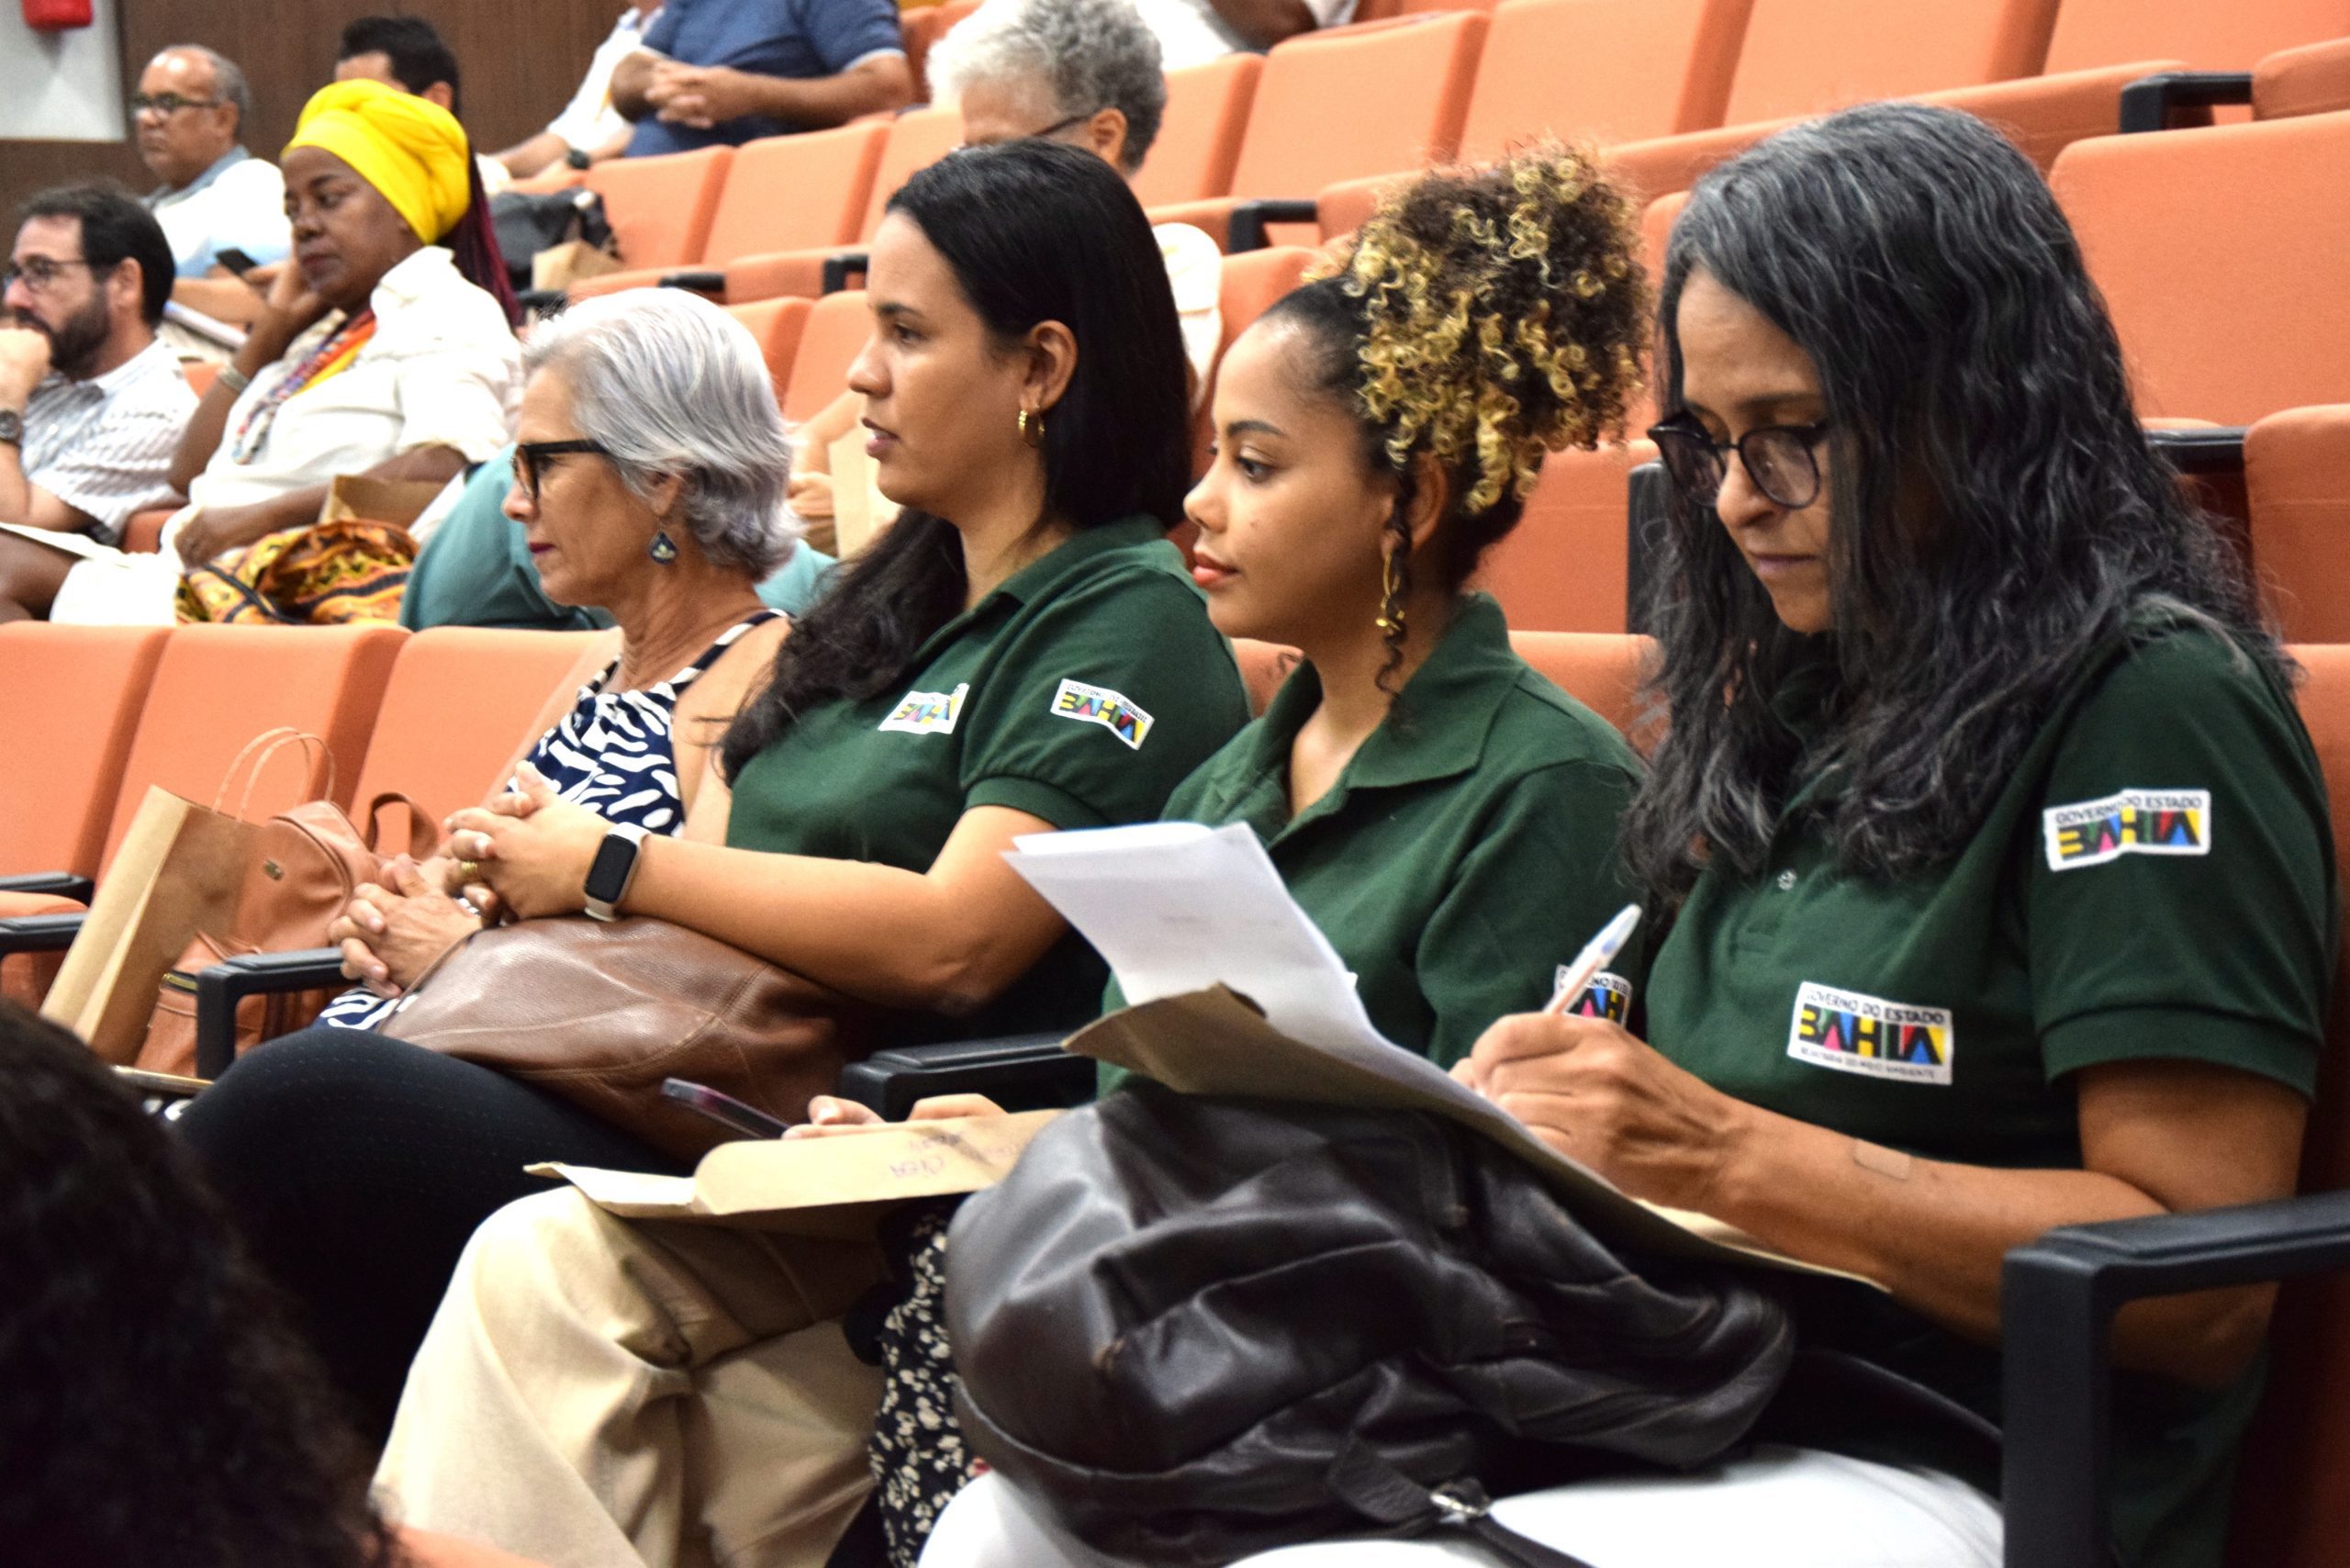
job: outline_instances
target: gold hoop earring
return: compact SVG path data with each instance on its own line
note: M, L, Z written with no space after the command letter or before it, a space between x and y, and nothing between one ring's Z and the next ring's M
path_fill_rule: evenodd
M1405 609L1403 601L1404 587L1401 551L1389 550L1383 557L1382 613L1375 620L1376 629L1391 637L1401 638L1405 632Z
M1045 438L1045 423L1042 410L1033 413L1024 408L1018 411L1016 427L1025 444L1033 449L1041 447Z

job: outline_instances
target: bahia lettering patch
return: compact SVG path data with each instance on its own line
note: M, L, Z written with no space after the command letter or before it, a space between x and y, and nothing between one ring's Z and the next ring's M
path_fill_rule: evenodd
M1628 981L1612 972L1604 970L1595 975L1583 994L1575 999L1564 1011L1571 1016L1595 1017L1620 1024L1627 1019L1633 989ZM1568 977L1569 966L1559 965L1553 985L1563 983Z
M877 727L879 731L915 734L952 734L968 692L968 681L948 693L911 691Z
M1899 1081L1950 1085L1955 1040L1953 1016L1948 1010L1912 1006L1805 981L1797 992L1787 1053L1796 1059L1834 1070Z
M2163 791L2127 790L2106 799L2049 808L2042 812L2047 860L2052 870L2062 871L2104 864L2127 854L2203 857L2210 854L2210 797L2209 790Z
M1118 691L1063 678L1049 706L1049 712L1058 716L1102 725L1130 749L1139 750L1153 722L1153 717Z

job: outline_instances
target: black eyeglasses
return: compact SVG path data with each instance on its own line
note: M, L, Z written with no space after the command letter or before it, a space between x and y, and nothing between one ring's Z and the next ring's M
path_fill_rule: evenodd
M84 259L56 259L34 256L20 262L11 262L0 267L0 292L13 286L20 279L34 292L44 291L53 285L66 267L80 266L95 270L95 264Z
M515 449L514 470L517 485L534 505L539 498L544 465L547 459L568 454L609 454L608 448L591 440L575 439L551 442L520 443Z
M1704 507L1715 504L1726 476L1729 454L1736 452L1756 488L1774 504L1792 510L1807 507L1818 498L1822 483L1816 450L1830 430L1830 421L1762 427L1751 430L1734 442L1716 442L1696 420L1684 415L1662 422L1648 431L1674 483L1692 502Z
M129 110L133 115L151 110L166 117L185 108L217 106L223 101L218 98L208 99L189 98L170 93L156 95L134 94L128 100Z

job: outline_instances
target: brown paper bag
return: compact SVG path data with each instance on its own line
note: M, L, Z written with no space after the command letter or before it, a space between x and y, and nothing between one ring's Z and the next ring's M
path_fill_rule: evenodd
M161 980L202 926L223 927L234 917L243 868L256 829L241 819L151 787L90 907L90 912L41 1007L43 1016L73 1031L105 1060L125 1065L136 1058L146 1033Z
M430 480L389 480L360 475L335 476L317 521L321 523L347 521L367 521L405 527L414 521L445 487L444 482Z
M609 252L582 241L572 241L535 252L532 262L532 286L534 291L564 291L575 283L621 270L623 263Z

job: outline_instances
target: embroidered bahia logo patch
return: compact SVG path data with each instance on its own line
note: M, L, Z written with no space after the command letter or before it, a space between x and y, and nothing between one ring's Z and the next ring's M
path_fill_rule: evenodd
M2128 854L2171 856L2208 856L2210 839L2210 795L2208 790L2158 791L2126 790L2106 799L2049 808L2042 812L2047 860L2052 870L2062 871L2103 864Z
M1117 691L1063 678L1049 706L1049 711L1058 716L1101 724L1131 749L1139 750L1153 723L1152 716Z
M911 691L877 727L879 731L915 734L952 734L968 692L968 683L962 683L948 693Z
M1602 1018L1619 1025L1627 1019L1633 989L1628 981L1612 972L1604 970L1596 974L1583 993L1573 1001L1565 1010L1568 1015ZM1568 977L1569 966L1561 964L1557 969L1552 987L1563 983Z
M1950 1085L1955 1042L1952 1014L1948 1010L1912 1006L1805 981L1798 989L1787 1051L1796 1059L1835 1070L1900 1081Z

